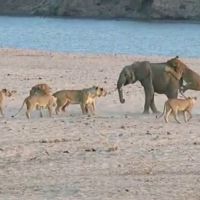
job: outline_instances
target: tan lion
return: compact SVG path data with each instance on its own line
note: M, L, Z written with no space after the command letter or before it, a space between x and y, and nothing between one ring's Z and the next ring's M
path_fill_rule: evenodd
M176 57L171 59L167 61L168 66L165 69L165 71L169 73L177 79L180 80L182 80L181 85L181 92L184 92L189 89L194 90L200 90L200 75L195 72L189 68L182 62L177 58L179 58L177 55Z
M47 108L49 112L49 116L51 117L52 115L53 107L56 106L56 97L55 97L51 95L34 95L26 97L21 107L17 113L13 116L11 117L15 117L23 108L25 103L27 108L26 115L28 119L30 119L30 115L32 111L36 110L40 110L40 117L43 117L42 113L42 109Z
M178 59L180 57L176 56L176 57L171 59L166 62L167 64L166 68L165 66L165 71L171 74L178 80L180 80L181 79L183 75L184 69L183 64L182 66Z
M170 114L172 113L175 119L178 123L181 123L178 118L178 112L183 112L184 116L184 118L185 122L189 121L192 117L191 111L193 107L197 100L197 98L195 97L188 97L185 99L169 99L165 102L163 112L159 117L159 118L163 116L164 115L165 122L168 123L169 119L168 119ZM190 114L188 120L187 117L186 113Z
M57 115L61 108L63 112L65 109L69 104L80 104L83 115L84 114L91 112L93 115L95 112L95 102L97 97L106 96L106 92L103 88L95 86L93 86L93 87L80 90L64 90L58 91L52 95L57 98L57 104L56 111Z
M15 90L11 91L10 91L6 89L2 89L0 92L0 112L3 117L4 117L4 113L3 110L6 98L6 97L10 97L17 92Z
M40 83L42 84L38 84L32 87L30 91L30 96L37 95L48 95L52 94L52 89L49 85L45 83Z

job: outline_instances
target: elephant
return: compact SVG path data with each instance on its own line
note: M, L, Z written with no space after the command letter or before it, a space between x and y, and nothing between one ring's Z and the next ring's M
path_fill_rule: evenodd
M158 113L158 111L155 105L154 98L154 92L158 93L159 94L164 94L169 98L177 98L179 89L180 87L180 80L179 80L172 75L172 74L165 71L166 67L168 67L167 63L151 63L147 61L142 61L140 62L135 62L132 64L124 67L121 72L118 79L117 84L117 88L119 95L119 99L121 103L125 103L125 99L123 97L123 92L122 87L127 85L129 84L133 84L137 81L141 81L140 82L144 89L145 95L145 99L144 112L142 113L149 113L149 111L150 107L153 113Z

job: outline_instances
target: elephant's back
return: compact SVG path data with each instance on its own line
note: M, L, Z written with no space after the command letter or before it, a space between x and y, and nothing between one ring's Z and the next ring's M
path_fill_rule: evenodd
M165 71L166 63L151 63L152 74L153 80L154 91L157 93L164 94L162 93L166 94L169 90L177 90L179 87L179 81L175 79L172 75L166 72Z
M165 67L167 66L166 63L153 63L149 64L151 65L153 80L160 82L165 82L169 80L170 78L166 72L165 71Z

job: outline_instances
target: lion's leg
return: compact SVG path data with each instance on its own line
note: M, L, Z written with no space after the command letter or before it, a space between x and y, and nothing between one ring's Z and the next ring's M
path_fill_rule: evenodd
M94 116L95 113L95 109L96 105L95 107L95 101L93 101L91 105L91 111Z
M29 120L31 116L31 109L27 109L26 114L26 116Z
M52 107L50 106L48 106L49 117L52 117Z
M43 117L42 108L41 106L37 105L36 108L36 110L39 110L40 114L41 119Z
M178 118L178 111L176 110L174 111L173 112L174 117L177 122L177 123L181 124L181 123Z
M55 110L57 116L60 111L61 106L62 104L60 100L61 99L57 99L56 105L57 103Z
M188 121L187 116L187 111L185 111L183 112L184 116L184 121L187 122Z
M29 102L26 102L27 107L26 116L29 120L31 116L31 112L35 109L37 108L33 106L35 105L33 105Z
M41 107L39 108L40 112L40 117L42 118L43 117L42 108Z
M95 114L93 108L93 103L89 104L87 104L87 113L91 113L93 116Z
M2 107L0 107L0 112L2 116L3 118L4 116L4 115Z
M88 110L87 111L87 106L83 103L81 103L80 106L81 106L82 114L87 114Z
M85 109L86 113L87 113L91 112L91 105L90 104L86 104L85 107Z
M57 105L55 110L56 114L57 116L60 111L60 107L61 106Z
M172 111L171 107L168 111L167 109L166 112L164 116L165 122L168 123L169 121L169 115L170 115Z
M93 112L95 112L96 104L94 100L92 104L93 110Z
M30 112L28 111L26 111L26 116L29 120L30 118Z
M187 110L187 111L189 115L189 117L187 121L189 121L192 117L191 110Z
M40 118L43 118L43 114L40 108Z
M62 111L65 112L65 108L70 104L70 101L67 101L64 105L63 107L62 105Z

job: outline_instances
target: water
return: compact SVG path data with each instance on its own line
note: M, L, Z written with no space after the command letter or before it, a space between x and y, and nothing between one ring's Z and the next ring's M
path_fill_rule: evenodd
M0 16L0 47L46 50L48 51L67 52L90 53L106 53L111 54L116 53L142 55L159 55L174 56L176 55L190 57L200 57L200 24L188 22L148 22L124 20L106 20L84 19L53 18L35 17L10 17Z

